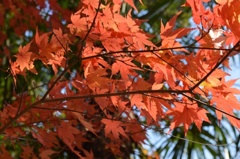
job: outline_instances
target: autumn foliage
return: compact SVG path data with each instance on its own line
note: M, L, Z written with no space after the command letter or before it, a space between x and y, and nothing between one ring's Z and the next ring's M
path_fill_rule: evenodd
M38 150L32 148L30 143L26 142L21 148L21 158L50 158L62 154L65 149L71 151L73 156L80 158L93 158L99 155L96 149L88 145L100 143L105 151L101 157L105 158L115 156L124 156L124 150L129 142L139 145L147 138L146 131L150 126L161 127L161 121L168 121L169 133L177 127L183 127L185 135L194 123L200 131L204 122L211 123L207 115L209 110L214 110L219 121L226 117L233 126L240 130L239 118L233 113L240 109L240 105L235 95L240 94L240 91L232 87L236 80L226 81L225 77L229 75L219 67L223 66L229 68L228 58L236 54L240 46L240 21L239 17L240 11L237 0L218 0L216 5L211 9L203 6L210 0L187 0L183 7L191 7L193 20L197 27L191 28L177 28L175 24L181 12L177 14L165 24L161 21L160 36L161 45L157 46L151 42L151 36L140 29L141 21L131 18L131 11L126 15L121 15L121 5L126 3L136 10L133 0L99 0L82 0L74 13L59 6L56 1L48 1L54 12L49 16L48 31L44 32L40 31L42 19L39 15L39 9L46 7L43 0L29 1L30 6L26 12L31 13L27 18L22 13L29 2L12 4L6 1L6 8L0 12L12 10L16 18L11 20L10 24L15 26L21 18L30 25L22 24L14 30L20 36L30 28L34 28L36 32L29 43L19 47L16 54L10 54L8 48L4 48L9 63L7 71L15 89L20 88L18 82L21 77L28 83L28 87L22 91L13 90L13 99L5 102L0 114L2 141L13 140L20 138L33 139L38 142ZM184 46L180 41L191 32L196 32L195 42ZM1 145L1 158L11 157L4 145ZM36 76L48 81L44 83L33 80ZM7 35L1 32L3 41ZM4 23L4 19L0 19L0 23Z

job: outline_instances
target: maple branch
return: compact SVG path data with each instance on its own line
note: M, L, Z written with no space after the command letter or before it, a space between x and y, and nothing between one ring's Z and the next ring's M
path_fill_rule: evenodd
M240 120L240 118L228 113L217 108L212 106L213 105L210 105L202 101L187 95L183 93L182 95L183 95L188 98L195 101L200 104L204 105L209 108L213 110L218 111L224 114L229 116L238 120ZM195 93L194 95L196 95Z
M21 95L19 105L17 110L16 115L20 112L22 105L23 100L23 96L24 92L22 90Z
M45 103L57 102L58 101L70 100L86 98L90 98L107 97L113 96L126 95L136 94L151 93L176 93L178 94L189 93L189 90L140 90L136 91L122 92L111 93L105 94L107 93L101 94L94 94L78 96L65 97L61 98L49 99L44 99L47 97L45 96L39 100L30 105L29 106L14 117L0 129L0 134L1 134L15 121L20 117L26 113L31 109L37 106L38 105Z
M96 13L93 19L93 23L92 21L91 25L83 39L81 41L80 47L81 45L80 50L78 54L78 57L80 57L80 64L82 60L82 52L84 47L84 43L89 35L91 31L94 26L98 13L101 5L101 0L99 0L99 1Z
M157 96L145 93L143 93L143 95L148 96L154 98L163 100L172 102L176 100L173 99L166 99L162 97Z
M119 53L125 53L129 52L134 53L145 53L159 51L171 50L184 49L184 48L187 49L187 48L191 49L208 50L225 51L238 51L240 50L235 48L230 49L220 48L204 47L200 47L188 46L180 46L182 47L178 47L164 48L153 49L143 50L133 50L131 51L127 50L113 51L109 52L105 52L101 54L94 55L85 57L82 57L82 60L85 60L98 57L101 57L105 55L111 55Z
M35 86L27 89L27 91L31 91L36 89L39 88L44 87L42 86L47 86L49 84L54 83L54 80L53 82L49 81L48 83L45 83L38 85ZM66 79L62 79L57 82L59 82L68 81Z
M225 55L223 57L211 70L212 71L210 71L197 83L189 90L192 91L197 87L204 81L218 68L227 58L240 44L240 41L238 41L233 48L229 50L229 52Z
M74 109L64 108L56 108L42 107L35 106L35 107L31 109L37 109L48 110L63 111L75 112L83 115L89 115L91 117L101 117L97 115L93 115L89 113L79 111Z
M64 97L60 98L46 99L40 102L43 103L49 103L59 101L70 100L86 98L92 98L107 97L116 96L127 95L136 94L153 93L175 93L177 94L190 93L189 90L138 90L134 91L128 91L112 93L95 94L91 94L87 95ZM38 102L37 106L39 104Z

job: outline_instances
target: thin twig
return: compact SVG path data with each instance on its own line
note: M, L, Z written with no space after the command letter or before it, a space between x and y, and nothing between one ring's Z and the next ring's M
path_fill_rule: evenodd
M190 99L195 101L200 104L204 105L209 108L213 110L218 111L224 114L236 119L240 121L240 118L228 113L217 108L212 106L213 105L210 105L202 101L187 95L183 93L182 95L183 95Z
M104 55L111 55L121 53L131 52L132 53L145 53L159 51L174 50L186 48L192 49L207 50L214 50L231 51L229 50L235 51L239 51L239 49L233 48L235 49L230 49L218 48L206 47L202 47L186 46L180 46L182 47L178 47L164 48L153 49L143 50L133 50L131 51L127 50L128 51L124 50L117 51L107 52L103 54L99 54L85 57L82 57L82 60L85 60L98 57L102 57Z
M79 95L74 96L70 96L69 98L69 96L60 98L48 99L43 100L45 101L39 101L42 103L50 103L58 101L72 100L76 99L91 98L108 97L115 96L128 95L135 94L152 93L168 93L166 94L172 93L181 94L186 93L190 93L189 90L137 90L133 91L127 91L111 93L95 94L83 95L77 96Z
M99 0L99 1L98 5L97 10L92 23L91 24L91 25L83 39L81 41L80 47L81 46L78 56L80 59L80 64L82 60L82 54L84 46L84 43L89 35L94 26L98 13L101 5L101 0Z

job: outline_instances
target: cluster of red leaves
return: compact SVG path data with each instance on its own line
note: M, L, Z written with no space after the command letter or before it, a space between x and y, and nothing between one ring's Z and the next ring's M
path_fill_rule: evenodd
M46 1L44 0L38 0L34 1L30 0L4 0L0 2L0 39L0 44L4 44L9 37L7 36L13 36L12 31L16 35L21 39L25 34L26 30L30 31L35 29L37 25L41 26L43 24L49 28L63 28L62 19L64 19L68 24L70 21L70 17L73 10L69 10L62 8L59 4L57 0ZM0 50L1 54L5 54L13 51L11 47L6 44L3 49L4 50ZM46 3L48 3L50 7L46 8ZM47 20L49 22L46 22L46 18Z
M149 40L149 36L139 28L140 22L132 19L130 12L125 16L120 15L121 0L106 1L102 4L97 0L83 0L81 9L71 16L71 22L68 26L69 32L63 33L62 29L54 29L50 32L39 35L37 30L34 41L20 48L15 61L11 61L11 71L16 83L16 74L27 76L26 71L30 71L36 74L40 73L34 69L34 61L39 60L46 66L51 66L55 75L48 85L48 91L33 102L30 94L16 95L16 101L8 105L0 114L1 127L0 132L12 137L23 137L30 134L44 147L40 151L40 157L44 158L58 152L59 139L73 152L80 158L93 158L93 152L83 148L82 144L90 141L85 136L89 132L98 137L104 132L106 146L113 154L121 155L120 147L127 140L132 140L138 143L142 143L146 137L144 129L152 125L161 126L159 121L168 120L171 124L168 128L173 129L182 125L186 134L193 122L201 130L203 121L210 122L206 115L208 111L202 107L203 103L194 97L200 96L211 104L206 104L216 110L217 117L220 121L224 113L232 125L240 129L240 121L234 117L233 110L240 110L239 103L234 95L240 93L237 89L231 88L235 81L226 82L224 79L227 74L217 67L221 64L228 67L227 56L234 52L235 48L227 50L230 46L238 45L240 21L236 16L240 12L236 7L237 0L230 0L226 2L219 1L213 10L207 10L202 4L209 0L187 0L185 6L192 7L193 20L199 27L193 28L182 28L174 29L177 18L180 13L175 16L165 25L161 25L160 36L163 44L158 48ZM213 49L199 49L194 53L189 51L177 41L193 30L200 30L200 36L195 38L201 47ZM70 71L74 63L68 63L71 57L67 54L73 54L81 63L77 70ZM23 148L23 156L36 157L31 148L27 146ZM61 71L72 74L70 79L61 79ZM142 126L140 117L145 117L146 125ZM132 0L124 1L135 8ZM73 45L77 47L77 51L70 50ZM228 30L220 30L222 26L227 26ZM228 10L227 14L223 10ZM144 74L149 76L144 78ZM225 50L216 50L220 48Z

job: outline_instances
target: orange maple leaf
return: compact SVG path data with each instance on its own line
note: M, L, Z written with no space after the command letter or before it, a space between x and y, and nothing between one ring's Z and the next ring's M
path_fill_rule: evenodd
M39 36L38 29L36 31L35 40L37 45L39 49L39 53L37 57L36 58L41 60L42 61L44 65L52 65L53 70L55 74L56 74L58 70L58 66L64 66L65 60L64 53L67 48L63 48L62 46L66 46L68 39L68 38L64 37L67 35L62 35L62 33L61 29L57 30L53 30L53 31L55 35L50 39L49 34L50 33L45 33ZM58 36L57 38L54 36ZM60 38L60 43L59 41ZM65 43L62 43L63 42Z
M87 32L88 28L87 19L85 17L81 18L79 14L75 14L71 15L71 18L72 24L69 24L68 27L70 29L71 33L80 37L83 37Z
M133 0L123 0L127 3L137 11L138 11L138 10L135 5Z
M112 136L113 134L113 136L117 141L119 138L119 134L120 134L125 137L128 138L128 137L123 129L121 125L122 123L120 121L116 121L107 119L102 119L102 121L101 122L105 124L105 135L107 136L111 134Z
M31 70L33 66L32 62L33 64L33 60L34 56L32 52L29 52L30 47L31 43L31 42L29 43L25 46L24 47L20 46L18 50L18 53L15 55L17 59L16 58L16 62L20 69L20 71L24 71L25 68L29 70L30 68Z
M170 128L171 130L183 124L185 134L185 136L189 128L192 123L195 123L199 130L201 130L202 123L203 121L210 122L207 116L206 115L207 111L205 109L199 108L198 109L198 105L195 103L191 105L182 103L175 103L175 108L168 110L167 115L173 115L174 118L172 122L171 123Z
M117 73L120 71L121 77L123 81L124 81L126 85L129 83L129 76L136 76L136 72L135 74L134 70L139 70L141 69L137 67L131 62L131 58L123 57L125 58L121 58L121 61L116 61L112 66L112 74L116 74Z
M90 131L97 136L96 131L94 129L92 124L86 121L82 115L82 114L76 112L72 112L78 119L86 129Z
M226 2L225 0L223 1L218 1L220 4L219 10L218 10L221 17L222 17L226 24L229 29L230 27L230 29L237 38L240 39L240 28L239 30L240 23L240 19L239 15L240 15L239 1L237 0L229 0Z
M90 6L94 8L98 8L99 0L81 0L82 3L89 7L90 7Z
M57 153L57 152L50 149L49 149L42 151L40 154L40 158L43 159L51 159L50 156L56 153Z

